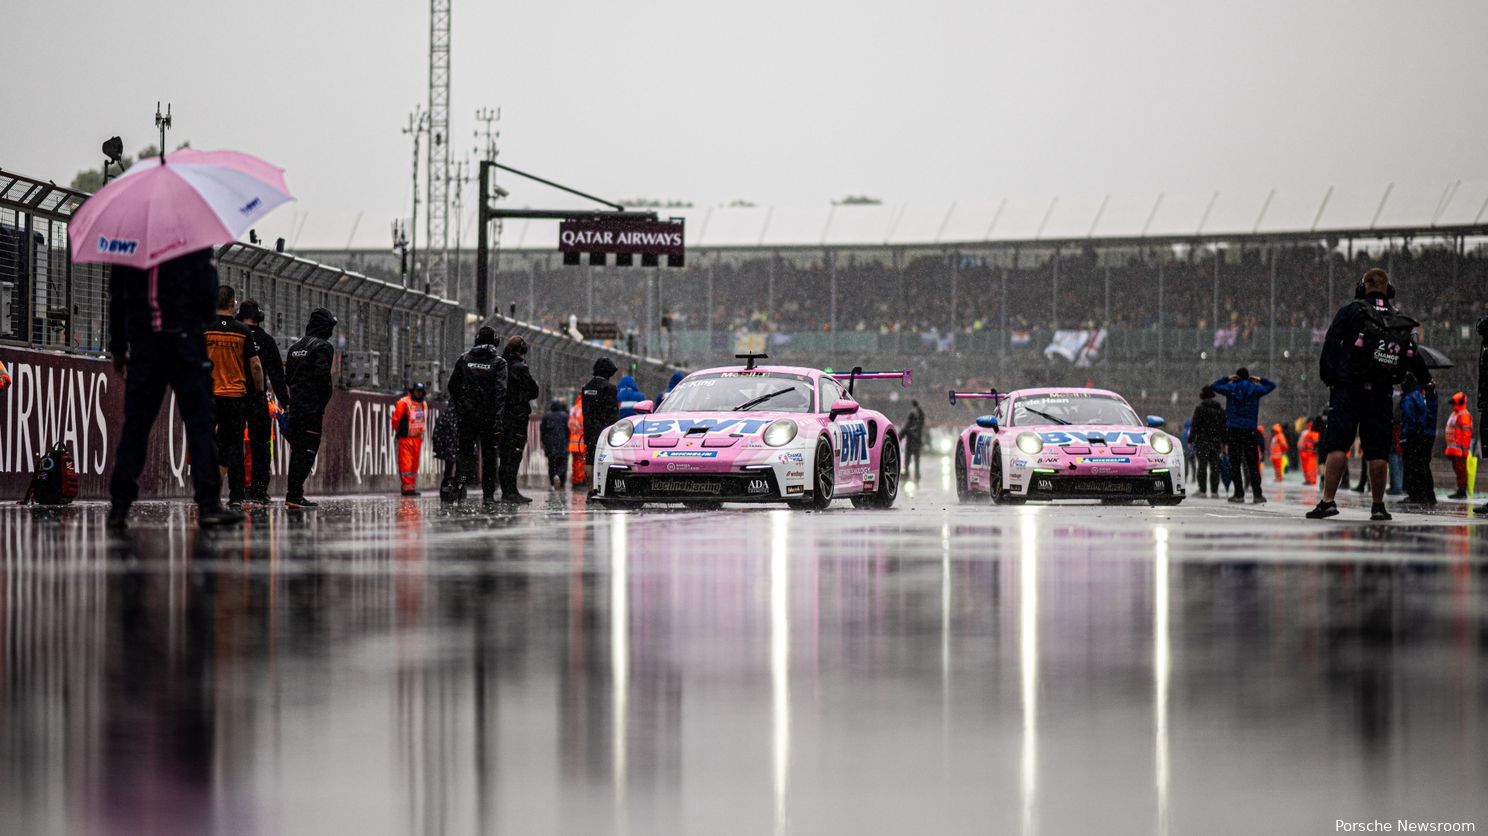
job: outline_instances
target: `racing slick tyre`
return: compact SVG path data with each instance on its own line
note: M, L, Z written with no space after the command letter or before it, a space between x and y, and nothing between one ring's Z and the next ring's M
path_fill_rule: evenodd
M884 439L881 455L880 468L875 492L868 495L853 497L852 502L856 508L890 509L897 498L900 476L899 444L896 438L891 435Z
M1149 504L1154 507L1159 506L1174 506L1178 505L1182 502L1184 497L1167 497L1148 500Z
M713 501L685 501L682 503L688 510L701 511L712 511L721 509L723 506L723 502Z
M828 508L834 496L835 484L834 459L830 445L825 438L820 438L814 454L813 481L813 494L792 504L792 507L805 510L824 510Z
M954 465L954 475L956 482L956 495L959 502L968 503L973 499L968 487L968 472L964 445L958 442Z
M989 484L992 501L997 504L1012 505L1022 504L1025 498L1013 495L1002 487L1003 478L1002 473L1002 456L999 445L992 447Z

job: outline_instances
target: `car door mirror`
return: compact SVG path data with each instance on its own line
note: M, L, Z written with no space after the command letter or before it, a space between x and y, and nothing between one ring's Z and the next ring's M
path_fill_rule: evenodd
M835 401L832 405L830 411L830 417L834 419L841 415L849 415L857 413L860 408L859 404L854 401L844 398Z
M1165 420L1163 417L1154 415L1148 415L1146 418L1146 426L1150 428L1160 428L1165 426Z
M999 422L996 415L985 415L975 418L976 425L984 429L997 430L999 427Z
M655 411L655 403L651 400L644 400L632 405L633 412L637 414L649 414Z

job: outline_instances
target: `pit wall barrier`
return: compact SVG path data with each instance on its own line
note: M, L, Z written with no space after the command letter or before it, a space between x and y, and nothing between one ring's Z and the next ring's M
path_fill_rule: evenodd
M81 498L105 499L123 420L124 381L107 360L0 345L0 359L10 371L13 385L0 392L0 502L21 499L31 478L36 455L64 440L73 454L80 478ZM397 397L385 393L356 390L336 390L325 413L323 440L315 470L306 486L309 494L330 494L397 492L399 483L391 416ZM192 490L184 430L173 394L168 392L151 435L146 466L140 482L142 498L190 497ZM421 488L436 488L443 464L433 456L432 439L426 436L419 467ZM280 438L273 447L271 494L282 498L290 448ZM546 465L538 446L535 414L523 471L542 480ZM444 403L431 400L428 421L430 431Z

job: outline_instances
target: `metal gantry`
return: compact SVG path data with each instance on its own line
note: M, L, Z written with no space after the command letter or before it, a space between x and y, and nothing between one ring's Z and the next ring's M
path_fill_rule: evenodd
M429 292L441 297L447 294L449 260L448 255L448 229L450 168L449 129L451 85L450 49L451 43L451 0L430 0L430 16L428 90L429 139L428 143L426 220L429 256L426 277Z

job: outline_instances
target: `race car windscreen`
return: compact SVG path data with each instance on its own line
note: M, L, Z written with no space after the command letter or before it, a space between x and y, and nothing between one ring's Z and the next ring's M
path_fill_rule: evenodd
M679 383L656 408L656 413L754 411L767 412L807 413L811 410L813 388L809 379L799 375L753 372L725 372L690 376Z
M1106 396L1070 394L1052 394L1018 398L1013 405L1013 426L1048 425L1052 424L1141 426L1135 412L1123 402Z

